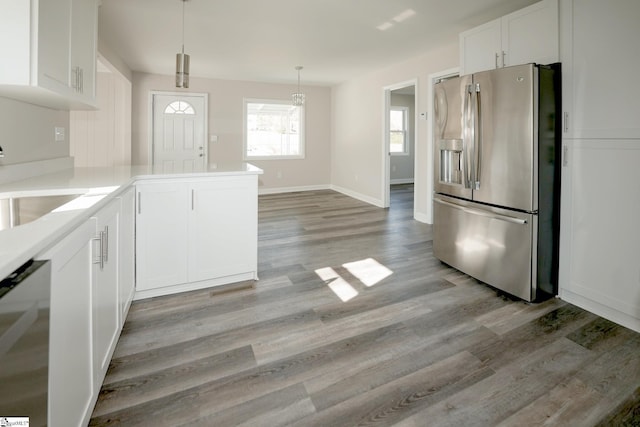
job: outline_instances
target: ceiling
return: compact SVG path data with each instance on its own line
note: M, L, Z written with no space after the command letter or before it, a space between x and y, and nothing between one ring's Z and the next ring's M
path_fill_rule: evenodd
M296 65L302 65L301 78L303 84L332 85L419 55L445 43L455 42L459 32L532 4L538 0L187 0L185 4L185 52L191 56L191 76L225 79L281 83L294 83L297 78ZM132 70L158 74L174 74L175 56L182 48L182 0L102 0L99 15L99 36Z

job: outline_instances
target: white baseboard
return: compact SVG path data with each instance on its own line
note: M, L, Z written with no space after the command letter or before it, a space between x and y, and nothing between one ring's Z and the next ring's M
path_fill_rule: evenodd
M591 299L565 289L559 289L559 298L602 317L638 332L640 332L640 319Z
M331 189L356 199L373 205L382 208L384 208L382 201L360 193L335 185L331 185Z
M396 179L391 179L390 182L391 185L400 184L414 184L414 178L398 178Z
M74 162L73 157L62 157L59 158L43 160L14 164L5 165L0 168L0 184L3 184L30 178L35 176L44 175L50 173L56 172L74 167Z
M259 195L275 194L306 191L323 190L331 189L329 184L325 185L304 186L288 187L265 188L257 190Z
M217 286L226 285L251 280L257 280L257 272L247 272L213 279L162 287L153 289L141 290L136 290L133 299L135 301L142 299L168 295L190 291L203 289Z
M418 212L414 212L414 219L420 222L428 224L432 224L429 221L428 217L426 214Z

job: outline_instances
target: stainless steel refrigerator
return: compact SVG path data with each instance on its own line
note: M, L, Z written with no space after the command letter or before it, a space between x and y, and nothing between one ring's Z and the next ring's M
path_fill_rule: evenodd
M434 87L435 151L433 250L438 259L494 287L527 301L540 300L557 293L559 206L559 154L560 64L547 66L526 64L467 75L438 82Z

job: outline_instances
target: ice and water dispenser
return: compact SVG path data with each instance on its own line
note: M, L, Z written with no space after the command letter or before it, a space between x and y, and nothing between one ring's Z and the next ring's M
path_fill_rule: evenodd
M452 184L462 184L462 155L463 141L460 139L451 139L447 140L438 140L439 162L439 181L443 183Z

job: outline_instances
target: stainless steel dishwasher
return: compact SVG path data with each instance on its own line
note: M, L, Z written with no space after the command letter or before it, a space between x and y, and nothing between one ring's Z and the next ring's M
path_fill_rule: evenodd
M48 378L49 349L50 261L35 261L31 260L0 282L0 418L21 417L28 417L30 426L43 426L47 424Z

